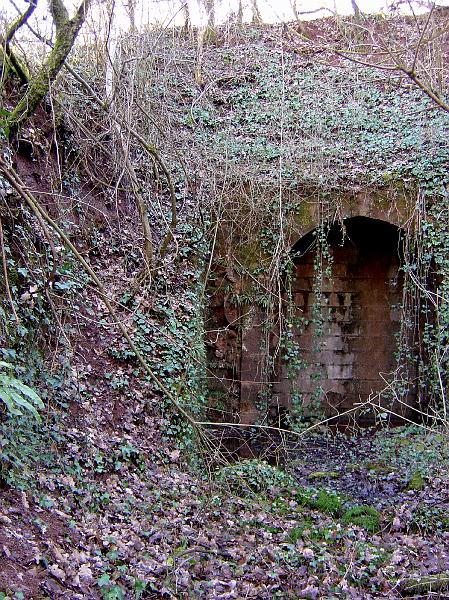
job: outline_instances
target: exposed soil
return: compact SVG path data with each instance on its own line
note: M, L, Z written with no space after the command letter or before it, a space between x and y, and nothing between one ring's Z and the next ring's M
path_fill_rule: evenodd
M211 452L201 462L197 447L183 439L180 447L170 429L174 422L159 393L131 361L117 358L122 343L95 294L85 285L67 322L72 329L70 343L70 372L64 381L68 406L58 405L46 416L35 454L26 465L10 469L8 486L0 490L0 598L104 600L144 598L195 599L354 598L449 598L447 582L449 575L449 461L446 435L410 428L347 436L322 434L306 437L282 465L298 484L273 484L268 475L265 486L254 491L250 469L245 493L236 490L235 481L214 481L220 457ZM137 270L127 254L141 242L133 210L124 203L118 212L126 224L119 239L100 238L95 245L84 230L81 250L92 257L111 295L119 301L121 290L135 288ZM52 212L64 205L52 203L50 181L59 176L54 164L44 166L45 153L52 151L41 113L35 123L44 130L43 138L24 138L16 164L26 184L36 191ZM163 319L152 310L156 294L175 315L182 315L185 308L180 291L192 282L184 263L169 256L158 274L163 283L157 292L152 288L142 290L137 302L155 331ZM87 209L74 211L76 227L82 228L98 212L102 227L114 220L116 213L93 187L82 183ZM380 515L375 528L345 519L348 509L367 504ZM338 507L331 510L303 501L301 487L315 496L325 492L339 495ZM49 360L54 371L63 368L59 346ZM312 24L306 26L311 38L326 34ZM253 474L267 465L255 462ZM123 320L130 319L129 311L122 309ZM431 577L423 587L417 587L424 577Z

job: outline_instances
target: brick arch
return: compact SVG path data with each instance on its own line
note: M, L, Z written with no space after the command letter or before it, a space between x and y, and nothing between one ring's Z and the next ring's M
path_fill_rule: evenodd
M370 396L379 402L378 395L386 386L397 366L395 355L400 327L400 312L398 308L402 301L403 279L400 269L402 250L403 230L387 221L363 216L344 219L344 235L340 224L335 224L329 228L328 246L332 261L332 276L317 283L314 268L315 252L313 248L314 229L293 246L294 263L293 296L297 313L304 323L312 321L294 334L306 366L293 380L287 378L288 365L278 363L279 384L274 387L274 394L279 405L289 408L291 393L301 396L305 412L315 410L318 402L328 417L338 416L367 401ZM387 399L389 394L383 393L380 400L396 413L402 414L404 406ZM319 336L313 320L317 316L313 305L320 301L322 323ZM373 412L360 410L358 417L359 423L373 420ZM409 397L406 404L414 401Z
M403 280L400 269L401 243L404 233L400 226L402 219L398 212L396 219L386 220L384 211L380 220L370 209L369 215L351 215L343 219L346 235L341 235L341 223L330 226L328 240L333 263L331 279L323 278L320 291L325 303L322 309L324 324L322 339L316 339L313 322L293 332L306 367L293 378L285 361L277 360L272 402L285 412L290 410L292 394L300 395L305 413L314 409L320 391L320 405L328 417L338 416L379 393L396 367L395 354L400 323L400 313L397 307L402 301ZM308 227L292 245L292 255L295 264L292 289L297 315L305 322L313 320L313 305L316 300L314 285L314 250L315 226ZM256 312L252 324L243 340L241 368L242 375L241 394L241 422L254 422L257 418L255 400L262 387L258 380L262 379L261 367L263 360L260 354L260 334L263 317ZM390 400L384 393L381 401L398 414L404 414L403 406ZM358 419L367 423L374 417L361 410ZM412 406L416 400L411 392L404 401Z
M331 229L344 231L344 229L348 223L354 223L359 222L384 224L387 228L390 227L403 233L403 225L402 220L396 219L387 219L382 217L362 214L357 213L350 216L346 216L341 219L336 220L332 223L324 221L324 225L325 229ZM300 235L291 236L290 243L293 254L296 249L301 247L309 241L313 242L319 223L307 226L307 228L302 230Z
M416 200L416 194L413 190L409 194L402 190L383 190L366 189L340 198L335 204L330 222L338 221L342 222L352 218L362 217L382 221L402 229L406 228L414 212ZM304 208L296 221L292 223L287 233L288 244L293 248L298 241L316 229L323 221L323 209L319 201L315 198L308 203L304 203Z

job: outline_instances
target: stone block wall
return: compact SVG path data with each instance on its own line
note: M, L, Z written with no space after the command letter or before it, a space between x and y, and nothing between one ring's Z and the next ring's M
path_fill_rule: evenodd
M205 319L205 337L208 372L208 395L210 412L208 416L211 420L226 421L238 420L240 407L240 384L241 376L240 372L241 340L239 329L239 321L240 311L232 300L233 295L238 289L238 278L228 269L216 265L209 279L209 305Z
M312 322L301 331L296 331L294 338L300 349L305 366L293 376L288 377L288 366L280 359L278 363L279 382L274 387L274 395L281 406L289 407L292 393L301 394L305 414L313 409L321 408L327 417L337 417L343 413L347 421L353 407L366 405L368 398L380 406L386 405L399 415L404 413L403 405L392 401L388 391L383 392L393 377L396 366L395 351L397 347L400 328L398 305L402 302L403 283L400 271L400 241L398 228L385 222L360 217L348 221L344 238L336 225L329 237L332 277L317 282L313 266L315 250L302 251L299 245L292 284L294 304L305 322ZM318 302L322 322L322 332L318 336L313 320L316 316L313 306ZM361 410L357 418L362 421L373 419L373 415L365 416ZM321 407L311 406L318 401ZM413 398L408 397L407 402L413 403Z
M295 266L291 289L295 317L313 321L315 317L314 305L319 302L324 334L318 340L313 323L293 332L305 366L293 377L279 349L279 307L271 315L255 301L249 303L254 277L239 276L229 267L215 266L209 286L210 304L206 322L206 341L210 373L210 406L217 408L216 419L251 424L265 418L260 399L264 399L265 409L284 414L292 410L292 393L301 395L305 414L322 389L320 407L328 417L337 416L365 403L370 396L381 407L383 403L400 415L405 413L404 407L384 394L380 402L376 396L386 385L396 367L397 336L400 330L403 283L400 267L400 239L403 224L408 223L414 206L413 197L388 195L388 203L383 194L363 192L345 199L339 210L340 219L329 239L332 262L331 277L323 277L318 288L316 284L314 239L315 229L322 220L319 202L304 203L300 221L292 220L285 234L291 245ZM401 399L412 406L416 402L412 391ZM358 421L373 419L359 412ZM341 221L345 224L346 236L341 238ZM224 402L227 413L220 413L220 404ZM274 369L267 368L268 360L274 361ZM275 323L267 334L267 321ZM255 250L250 254L253 268ZM283 299L284 309L287 302L286 292Z

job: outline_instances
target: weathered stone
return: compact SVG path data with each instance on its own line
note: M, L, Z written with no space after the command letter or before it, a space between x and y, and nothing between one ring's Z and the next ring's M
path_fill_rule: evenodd
M273 402L287 410L291 408L291 395L293 390L302 394L304 406L309 406L320 388L324 391L322 406L329 416L364 403L370 398L376 398L385 386L384 377L395 369L396 335L399 331L401 312L395 307L402 303L403 278L399 268L398 246L400 225L408 220L407 202L399 207L379 200L379 196L363 192L353 197L342 207L341 215L352 219L345 222L347 235L343 241L334 231L329 237L332 269L332 277L323 277L317 294L317 279L314 271L315 253L313 246L313 218L319 224L320 206L311 207L308 232L293 229L286 234L291 236L295 266L291 288L294 304L294 314L311 323L293 330L293 340L299 344L301 358L308 366L302 367L291 377L295 362L283 363L280 347L278 306L272 315L255 305L237 311L223 299L222 304L213 308L217 321L228 341L224 359L229 365L229 378L240 379L240 420L245 423L252 423L261 416L257 408L261 393L267 391L267 379L273 379ZM267 347L277 359L275 374L267 373ZM385 398L379 405L387 404L401 415L401 408ZM315 302L320 302L321 323L316 322ZM271 318L276 324L271 332L267 331L266 324ZM235 320L239 320L240 329L228 326ZM232 283L242 291L242 279ZM411 393L406 401L413 404L414 398ZM283 293L283 306L290 296ZM317 340L316 333L321 330L323 335Z

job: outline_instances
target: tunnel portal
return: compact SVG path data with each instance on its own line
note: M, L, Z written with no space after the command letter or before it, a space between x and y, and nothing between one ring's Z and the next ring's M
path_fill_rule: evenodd
M291 286L291 295L294 305L297 325L292 334L301 354L301 365L293 376L287 357L281 354L278 363L278 382L274 385L273 398L284 411L292 409L292 398L300 398L305 412L311 412L319 406L328 418L335 416L336 420L345 421L353 417L352 408L359 406L357 416L358 422L371 422L375 416L365 403L369 397L380 406L384 405L398 415L403 415L405 404L413 404L410 394L399 402L388 390L388 384L396 367L396 351L398 347L403 289L403 274L400 269L403 242L400 228L381 220L364 217L355 217L330 226L326 233L328 258L324 258L324 276L317 281L317 230L311 231L297 242L293 248L294 271ZM331 276L327 277L326 269L329 265Z

